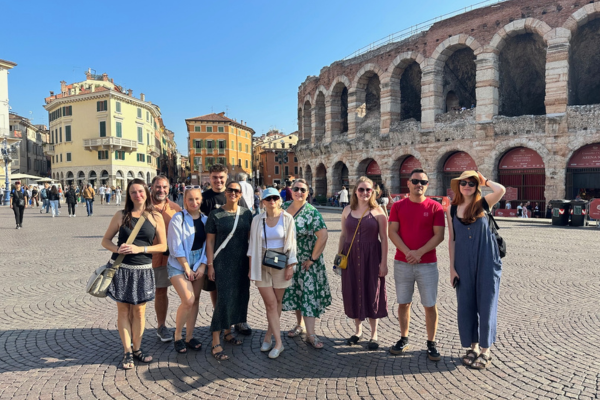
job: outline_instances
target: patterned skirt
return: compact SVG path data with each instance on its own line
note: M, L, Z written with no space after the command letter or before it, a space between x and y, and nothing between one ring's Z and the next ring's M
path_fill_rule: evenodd
M134 305L141 304L153 300L155 296L155 284L152 264L140 265L130 265L122 263L116 273L108 289L107 296L118 302L126 303Z

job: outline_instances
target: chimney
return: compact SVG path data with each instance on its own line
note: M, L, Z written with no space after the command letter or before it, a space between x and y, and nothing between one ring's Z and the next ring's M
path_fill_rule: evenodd
M243 126L244 122L242 119L240 122Z
M127 92L128 96L132 96L132 91L133 93L132 89L128 89Z
M92 80L91 68L90 67L86 73L85 72L86 78L86 80Z
M225 114L225 112L221 112L217 114L220 116L224 116Z
M54 96L54 92L52 91L50 91L50 96Z
M145 94L141 93L140 94L140 99L141 101L145 101Z
M64 81L62 81L60 82L61 86L61 91L62 93L66 92L66 82Z
M102 76L102 80L104 81L108 81L108 75L105 73L103 73Z

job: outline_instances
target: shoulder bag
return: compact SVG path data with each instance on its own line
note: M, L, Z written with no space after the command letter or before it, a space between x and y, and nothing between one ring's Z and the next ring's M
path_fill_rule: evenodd
M108 288L110 285L126 254L120 254L113 263L112 260L96 269L89 278L86 287L86 292L95 297L106 297ZM145 215L143 214L139 219L125 244L132 244L135 239L145 220Z
M266 217L263 221L263 227L266 250L262 262L263 265L276 269L281 270L285 269L287 264L287 254L280 252L268 249L268 243L266 231Z
M334 266L337 268L342 269L346 269L347 267L347 257L350 253L351 249L357 233L361 222L363 218L367 211L369 211L368 207L367 210L365 210L358 223L350 246L346 255L342 253L337 254L334 261Z

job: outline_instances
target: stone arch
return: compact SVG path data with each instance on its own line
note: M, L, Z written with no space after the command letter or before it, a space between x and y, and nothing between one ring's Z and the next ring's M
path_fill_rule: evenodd
M593 139L589 138L584 141L589 142L570 149L568 156L565 160L566 175L565 198L570 199L574 199L577 195L581 195L584 200L600 197L600 138Z
M314 132L315 142L319 143L323 141L325 136L326 114L326 91L324 87L316 92L314 103L315 105L313 114L314 122Z
M417 151L413 149L409 151L400 151L399 154L392 156L393 161L390 168L388 172L389 176L392 178L389 187L392 194L402 193L403 184L400 169L405 160L411 157L413 157L418 160L421 164L422 169L425 165L425 161L422 155Z
M546 188L547 174L546 170L547 164L538 152L526 146L516 146L507 149L498 156L498 163L494 166L498 176L497 181L506 187L516 188L517 192L517 202L522 201L530 201L532 206L539 205L541 210L545 210L546 196Z
M587 4L576 11L567 19L563 25L563 28L568 29L573 34L581 27L587 23L599 17L600 15L600 6L597 4Z
M63 180L64 180L64 172L60 172L60 179Z
M312 141L312 106L307 94L307 97L304 102L302 109L302 118L303 136L304 140Z
M331 189L332 193L338 193L342 188L344 185L348 190L350 187L350 182L349 169L345 160L341 160L334 163L332 170L332 176Z
M326 98L328 96L329 92L323 85L319 85L315 92L315 93L312 99L311 100L311 104L316 104L317 102L317 98L321 92Z
M107 170L102 170L100 175L101 183L104 184L108 184L109 182L109 174Z
M143 172L139 171L137 177L140 179L144 180L145 178Z
M422 74L421 67L425 60L424 56L421 53L412 51L399 54L390 64L385 75L382 79L383 85L389 87L389 102L391 125L404 120L413 118L419 122L421 119L421 85Z
M351 89L349 95L352 99L350 107L353 111L354 129L355 132L368 132L377 134L380 130L381 114L381 79L383 72L380 67L374 64L367 64L361 68L356 75ZM353 131L352 126L348 130Z
M66 176L68 180L69 179L73 179L74 177L74 176L73 172L69 171L68 171Z
M307 164L304 169L303 173L304 173L303 177L307 182L310 188L311 187L313 186L313 180L312 169L310 165L308 164Z
M552 154L544 145L536 141L529 140L525 138L516 139L500 142L496 144L490 153L486 157L487 160L493 160L492 164L486 162L486 167L490 167L493 169L483 171L484 175L486 174L493 179L497 179L498 175L497 166L499 165L500 161L505 154L513 148L522 147L536 151L541 157L545 165L547 173L550 170Z
M77 174L77 180L79 184L82 184L85 180L85 175L84 171L79 171Z
M151 181L151 176L150 172L147 172L146 175L146 184L149 185L150 185Z
M494 35L489 45L492 51L498 53L502 51L506 44L507 39L519 35L527 33L535 34L543 40L545 45L547 45L545 35L553 29L550 26L544 22L533 18L527 18L514 21L506 25Z
M329 105L329 110L327 118L330 127L331 139L333 139L340 134L348 132L348 91L350 87L350 82L346 76L342 75L335 78L328 93Z
M460 175L460 173L445 172L444 167L449 158L458 153L466 153L474 162L484 175L487 173L484 164L484 154L481 152L474 152L472 147L468 144L461 144L453 143L439 148L436 154L428 164L423 166L428 175L430 181L428 194L434 195L434 194L446 196L448 187L450 189L450 179Z
M316 169L314 191L316 197L322 197L323 196L328 197L327 178L327 169L323 163L319 163Z
M302 107L299 107L298 110L297 119L298 117L298 132L300 140L302 140L304 139L303 128L303 111Z
M95 170L91 170L88 174L88 182L92 184L94 186L96 186L96 182L98 177L97 178L97 174Z

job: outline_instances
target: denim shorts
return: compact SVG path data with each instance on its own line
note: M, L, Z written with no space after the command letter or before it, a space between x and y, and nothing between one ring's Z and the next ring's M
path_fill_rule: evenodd
M437 263L411 264L395 260L394 263L394 275L397 300L398 304L408 304L412 302L414 291L415 281L417 285L421 298L421 302L424 307L432 307L436 305L437 301L439 274Z
M168 277L170 279L175 276L184 274L183 269L177 263L177 266L173 266L169 260L167 267ZM187 258L189 266L193 267L200 258L202 254L202 249L191 251Z

